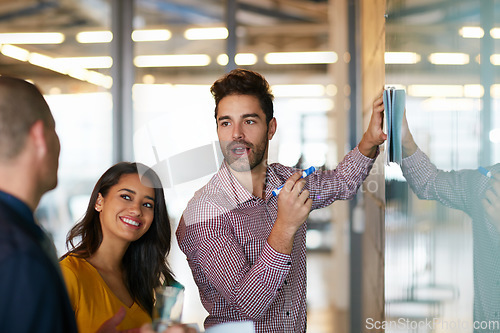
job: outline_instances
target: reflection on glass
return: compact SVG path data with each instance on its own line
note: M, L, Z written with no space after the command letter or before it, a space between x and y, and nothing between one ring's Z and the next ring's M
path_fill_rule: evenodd
M386 260L385 277L386 319L389 325L385 332L407 332L412 331L425 332L495 332L500 330L500 251L500 234L496 216L500 216L500 186L496 174L500 173L499 146L490 136L500 127L498 100L494 89L496 81L492 70L487 76L477 58L495 60L484 53L485 38L492 38L479 32L486 31L483 2L465 1L440 7L429 4L421 7L420 20L415 20L417 13L388 1L386 50L394 54L398 52L416 53L422 56L419 62L402 64L393 62L386 62L386 82L391 85L399 84L407 90L406 118L404 129L402 173L393 171L401 167L393 164L386 168ZM494 175L490 178L477 170L484 160L488 162L483 166ZM486 1L491 5L490 14L499 12L499 1ZM456 15L453 19L445 14L452 7ZM492 56L498 43L490 39L492 47ZM491 115L491 121L484 120Z

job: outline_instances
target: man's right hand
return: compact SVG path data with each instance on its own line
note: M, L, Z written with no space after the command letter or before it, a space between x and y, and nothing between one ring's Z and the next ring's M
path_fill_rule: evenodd
M310 212L312 205L312 201L309 197L309 191L304 188L306 182L304 178L301 178L301 173L294 173L285 183L278 197L278 213L277 220L283 220L295 233L298 229L306 220Z
M293 247L293 241L296 232L306 220L311 210L312 205L312 201L309 197L309 191L303 188L306 183L305 179L301 178L301 173L295 173L287 180L279 194L278 199L278 211L277 218L268 239L268 243L278 252L286 254L290 254Z

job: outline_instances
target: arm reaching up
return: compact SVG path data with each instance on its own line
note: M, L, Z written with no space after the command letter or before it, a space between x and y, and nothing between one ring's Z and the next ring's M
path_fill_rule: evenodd
M373 102L373 110L368 127L359 143L358 148L361 153L366 156L372 158L376 157L377 148L381 144L387 139L387 135L383 132L384 114L383 98L382 94Z

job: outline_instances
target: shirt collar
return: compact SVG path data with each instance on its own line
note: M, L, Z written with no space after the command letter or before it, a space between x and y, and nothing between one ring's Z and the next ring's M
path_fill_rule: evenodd
M228 197L234 201L235 206L241 205L247 202L256 199L260 199L256 197L245 188L241 184L233 174L230 170L225 160L224 160L221 166L219 174L222 180L225 185L224 189L228 193ZM266 201L267 201L273 196L272 191L279 186L283 184L280 179L276 173L273 167L268 165L266 172L266 185L265 189Z
M266 201L273 197L272 191L283 184L282 180L280 178L276 172L275 167L276 164L270 164L272 165L268 165L267 169L266 180L266 191L265 189L266 197Z
M253 194L246 189L241 184L232 173L229 169L229 167L224 159L219 172L224 185L225 185L223 189L228 193L228 197L233 203L235 207L243 204L253 199L254 198Z

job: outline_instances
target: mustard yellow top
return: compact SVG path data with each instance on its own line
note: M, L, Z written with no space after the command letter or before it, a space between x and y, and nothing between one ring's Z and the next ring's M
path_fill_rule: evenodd
M72 307L75 313L78 329L80 333L95 333L102 323L110 318L118 311L120 307L124 307L126 311L126 317L118 327L118 330L137 328L141 326L145 323L151 323L151 318L136 302L129 308L119 300L104 281L96 269L84 259L76 257L72 255L69 255L60 262L61 268L67 287Z

